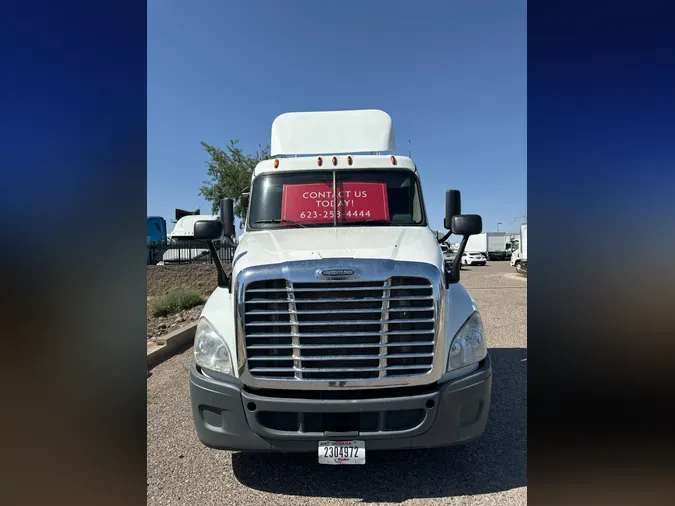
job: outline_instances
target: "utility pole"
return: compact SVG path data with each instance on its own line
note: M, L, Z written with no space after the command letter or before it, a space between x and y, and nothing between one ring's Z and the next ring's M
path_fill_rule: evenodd
M411 158L411 141L409 138L409 158Z
M503 223L501 222L497 222L497 232L499 232L499 226Z

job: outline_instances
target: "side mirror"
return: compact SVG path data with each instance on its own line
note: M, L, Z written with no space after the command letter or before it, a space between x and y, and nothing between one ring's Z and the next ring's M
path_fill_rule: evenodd
M452 233L463 237L451 267L449 271L446 270L445 276L446 286L454 283L458 283L460 279L460 271L461 259L464 253L469 237L482 232L482 218L478 215L463 215L459 214L452 217L450 225Z
M480 215L456 215L452 217L450 228L453 234L461 236L469 236L478 234L482 232L482 219Z
M221 239L223 236L224 230L223 223L217 220L202 220L196 222L194 226L194 238L198 240L209 241L215 241Z
M461 195L460 191L456 190L448 190L446 193L446 205L444 223L444 228L447 230L452 230L451 226L453 217L461 214Z
M228 198L221 199L220 208L220 216L223 227L223 236L232 238L236 235L234 221L234 204L233 200Z

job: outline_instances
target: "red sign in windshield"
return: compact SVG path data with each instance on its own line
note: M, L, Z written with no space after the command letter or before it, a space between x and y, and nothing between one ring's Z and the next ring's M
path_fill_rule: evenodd
M333 204L337 203L337 218L340 223L345 222L367 220L389 220L389 210L386 184L377 182L345 182L339 184L336 197L331 183L292 184L283 186L281 220L290 220L301 223L332 223L336 212Z

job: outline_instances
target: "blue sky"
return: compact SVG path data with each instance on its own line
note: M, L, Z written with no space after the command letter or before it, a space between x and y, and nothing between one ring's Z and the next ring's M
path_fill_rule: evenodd
M199 141L224 147L228 140L237 138L247 152L269 143L271 123L282 112L374 108L386 110L393 118L399 153L408 154L408 140L421 175L424 197L432 228L442 229L445 190L451 188L462 190L463 212L482 214L485 231L503 230L517 231L527 209L526 2L519 0L457 0L450 2L369 1L333 2L290 1L276 2L148 0L148 184L147 213L172 220L175 208L210 212L210 206L197 192L206 175L207 156Z

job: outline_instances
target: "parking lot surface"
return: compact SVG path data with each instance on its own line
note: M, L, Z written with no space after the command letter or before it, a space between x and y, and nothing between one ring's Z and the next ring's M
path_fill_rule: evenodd
M369 503L419 505L448 504L512 505L527 504L526 454L527 450L526 387L527 374L526 279L515 274L508 262L490 262L484 267L475 266L462 270L462 281L478 304L482 316L493 366L492 403L486 432L480 440L464 447L441 449L368 453L366 466L320 466L315 454L243 454L208 449L199 442L194 429L189 398L188 371L191 349L156 367L148 380L147 435L147 504L252 505L336 505Z

